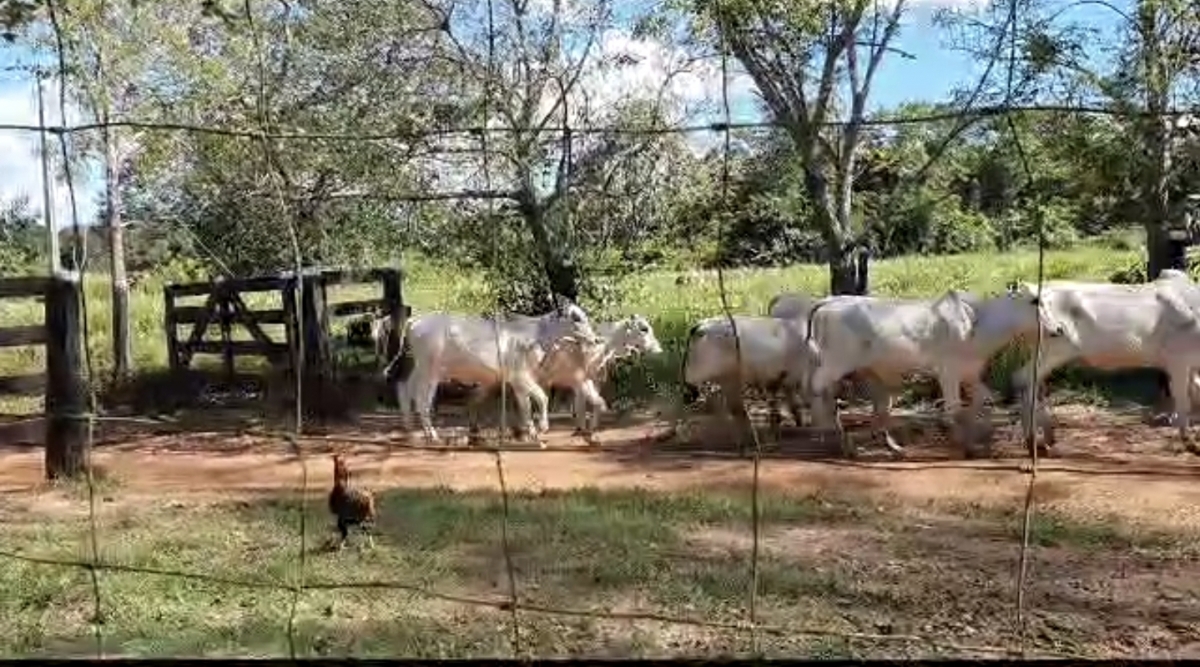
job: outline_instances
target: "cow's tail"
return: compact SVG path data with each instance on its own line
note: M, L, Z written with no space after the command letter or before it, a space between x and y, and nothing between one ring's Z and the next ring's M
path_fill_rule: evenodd
M776 295L770 299L767 305L766 315L770 316L773 312L780 299L785 295L784 293L776 294Z
M806 314L805 348L805 354L810 355L811 360L819 357L820 351L817 346L819 338L814 335L815 314L824 306L833 302L834 297L825 297L814 302ZM809 361L806 375L802 380L802 390L809 400L813 400L812 389L816 363Z
M701 327L701 323L696 323L689 330L685 340L685 347L680 368L680 377L683 390L683 397L685 405L690 405L698 401L700 397L700 392L699 388L689 383L687 379L687 371L690 353L693 341L699 332Z
M833 298L825 297L816 301L809 310L806 317L806 344L810 343L814 338L813 333L814 315L824 306L832 302Z

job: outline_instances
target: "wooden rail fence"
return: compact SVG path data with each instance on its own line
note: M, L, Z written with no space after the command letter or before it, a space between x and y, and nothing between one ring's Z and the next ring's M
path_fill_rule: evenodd
M0 278L0 299L40 298L44 305L43 323L35 325L24 324L0 327L0 347L45 346L45 370L39 373L0 377L0 394L27 396L44 395L43 419L28 420L0 429L0 440L45 443L45 468L48 479L79 476L85 472L87 439L87 387L83 371L80 298L81 282L78 274L64 273L51 277L41 276Z
M336 373L330 342L331 318L377 311L391 316L393 326L388 348L390 357L398 351L399 342L396 332L400 331L411 311L402 301L402 272L397 269L375 269L355 271L309 269L298 276L291 272L271 276L219 279L208 282L169 285L164 288L166 337L169 363L173 372L189 370L196 354L221 354L226 377L232 379L235 373L235 359L240 356L261 356L280 371L291 373L301 366L293 353L303 335L305 356L301 370L305 380L305 403L318 416L324 407L336 404L329 392ZM329 303L328 288L334 286L373 283L381 285L381 296L373 299L335 303ZM248 306L242 294L257 292L279 292L283 308L255 310ZM179 306L178 299L190 296L208 296L203 306ZM283 324L283 340L271 337L262 327L269 324ZM241 326L253 340L233 341L234 326ZM219 328L219 340L205 338L214 324ZM180 336L179 326L191 327L186 335ZM296 308L297 293L299 297L299 313Z

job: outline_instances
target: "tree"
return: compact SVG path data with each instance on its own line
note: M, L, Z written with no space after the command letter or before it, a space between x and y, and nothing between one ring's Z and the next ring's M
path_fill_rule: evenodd
M12 270L30 267L46 256L44 228L30 208L28 196L20 196L4 203L0 208L0 263Z
M1147 275L1152 279L1170 263L1169 229L1179 218L1186 171L1186 146L1194 141L1184 121L1166 115L1174 107L1197 104L1200 82L1197 65L1200 52L1200 12L1194 0L1136 0L1131 14L1105 2L1103 11L1114 12L1121 18L1110 42L1104 43L1103 36L1065 19L1056 23L1047 19L1026 43L1025 70L1033 76L1068 80L1067 97L1091 102L1097 100L1119 114L1116 127L1125 155L1112 166L1129 177L1129 194L1136 197L1136 209L1147 240ZM1129 137L1137 137L1142 150L1130 154L1127 147ZM1086 39L1091 48L1083 48Z
M831 293L838 294L856 292L860 281L854 252L860 241L852 215L853 191L871 84L900 26L906 0L898 0L888 5L870 0L839 0L835 2L775 2L771 0L708 0L697 5L705 22L699 25L710 29L744 67L754 81L773 117L780 122L794 143L798 160L803 164L805 189L812 205L814 220L827 245ZM841 110L840 96L844 94L850 107Z
M131 172L131 161L139 148L139 135L106 125L114 118L135 117L142 100L139 96L139 78L149 73L152 66L146 57L153 53L143 37L155 17L123 3L104 0L75 0L52 8L52 20L58 27L59 35L47 35L40 43L45 50L54 51L61 36L64 55L70 64L66 85L89 120L103 126L98 137L86 134L71 139L77 161L97 156L103 166L104 190L102 216L107 235L107 251L110 269L112 333L114 372L119 378L131 371L132 345L130 330L129 288L125 256L124 225L122 221L122 189Z
M615 27L613 0L586 3L560 0L550 3L521 0L496 0L491 32L480 2L470 11L460 11L453 2L429 5L442 21L445 49L462 73L454 89L470 99L481 125L499 125L514 129L487 137L490 162L491 189L477 194L484 200L500 200L509 205L528 233L548 291L577 299L582 282L580 239L573 215L578 211L574 199L587 195L592 202L613 196L611 190L622 185L613 175L638 165L644 175L654 168L638 160L664 141L656 135L573 133L579 126L620 125L628 130L662 128L668 124L672 77L687 68L688 62L673 62L661 87L655 90L608 90L624 69L638 64L630 54L617 50L606 51L601 41L606 32ZM540 310L548 305L543 297L523 307ZM482 156L476 155L468 160L477 169ZM497 221L485 220L485 234ZM466 147L461 144L446 148L461 151Z
M296 228L306 264L393 261L399 240L395 220L413 205L399 200L428 190L428 183L409 164L428 146L421 134L431 126L454 120L455 105L442 103L446 75L427 36L435 29L420 3L306 0L252 3L253 28L245 16L206 17L197 4L149 3L159 15L131 23L134 34L120 37L147 55L138 73L139 120L208 127L242 133L147 131L131 175L120 183L122 193L138 192L141 225L166 224L189 230L196 248L217 272L256 273L292 267L292 244L278 242ZM258 141L244 133L260 127L260 91L270 133L296 135L391 135L395 138L358 141L302 137L271 141L271 159L266 159ZM109 40L117 37L112 25L97 24ZM261 44L265 74L258 77L258 48Z

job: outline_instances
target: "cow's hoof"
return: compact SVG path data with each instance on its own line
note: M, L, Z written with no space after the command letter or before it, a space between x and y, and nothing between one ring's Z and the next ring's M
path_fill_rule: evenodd
M592 431L577 428L573 431L572 436L581 438L589 446L597 446L599 443L598 439Z
M1044 447L1048 448L1052 448L1056 445L1057 439L1055 430L1047 427L1044 431L1043 442L1044 440Z

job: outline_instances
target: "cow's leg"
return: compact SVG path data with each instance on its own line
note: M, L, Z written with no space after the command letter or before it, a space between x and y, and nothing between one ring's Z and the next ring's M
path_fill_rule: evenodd
M438 378L430 376L422 377L422 382L414 387L414 398L416 402L416 408L426 440L430 443L437 443L438 435L432 424L432 412L438 388Z
M1040 356L1037 372L1037 387L1031 386L1034 372L1034 359L1029 361L1014 373L1011 380L1015 388L1022 391L1021 416L1023 436L1027 442L1035 441L1035 429L1040 425L1043 431L1044 447L1039 447L1039 451L1053 447L1056 439L1054 431L1053 419L1048 406L1048 392L1045 381L1052 372L1076 356L1074 347L1062 339L1043 339L1043 350ZM1040 399L1034 420L1029 419L1035 390Z
M769 426L773 438L778 440L781 434L782 421L782 415L780 409L780 404L779 395L783 388L783 380L768 383L765 389L767 398L769 413Z
M799 397L799 391L795 385L791 383L785 383L783 386L784 398L795 425L801 428L805 426L806 424L802 407L803 400Z
M812 373L809 383L811 396L820 407L814 411L818 425L822 429L835 431L843 454L846 458L853 459L857 457L857 448L852 439L848 438L841 423L837 405L836 386L845 372L841 369L822 364Z
M890 389L883 378L873 378L868 381L868 385L873 407L873 425L875 432L881 436L886 447L897 457L902 457L905 453L903 448L897 443L890 432L891 418L892 397Z
M582 388L578 385L572 389L572 414L575 426L572 436L585 436L587 433L587 399Z
M966 414L970 421L970 433L969 440L972 447L978 442L982 442L982 454L987 457L991 456L992 435L991 418L990 414L984 414L987 403L991 396L991 392L986 385L980 378L981 372L969 380L971 399L971 403Z
M409 388L412 384L414 378L410 374L410 378L406 381L398 383L396 389L396 397L397 403L400 413L400 420L403 440L409 440L412 428L412 405Z
M512 399L517 415L515 422L507 421L510 433L515 442L530 440L536 441L536 428L530 417L531 411L531 393L530 386L538 386L531 379L520 375L515 375L508 378L508 394ZM541 393L539 406L544 404L547 398L544 391L537 387Z
M410 439L414 425L412 420L416 396L426 373L424 364L418 362L413 367L407 379L396 384L396 398L400 413L401 426L404 440Z
M1187 364L1185 359L1185 363L1172 364L1167 371L1169 377L1171 394L1173 401L1176 424L1180 438L1185 448L1192 453L1199 453L1190 429L1190 418L1191 406L1190 389L1192 382L1193 372L1191 366Z
M739 455L745 455L748 451L754 437L753 426L746 407L744 393L735 390L729 398L731 411L735 421L739 446Z
M544 448L545 444L541 440L538 434L549 431L548 416L548 398L545 392L533 378L526 374L521 374L513 378L514 397L518 404L527 435L532 441L537 442ZM531 417L531 403L537 403L538 416L536 423Z
M594 446L599 444L594 434L598 426L600 412L607 409L606 403L591 380L586 378L580 385L575 388L576 402L581 417L577 422L577 434L582 436L588 444ZM588 412L589 407L591 411L590 416Z
M490 392L490 388L480 385L471 390L468 396L467 406L468 416L468 446L478 446L484 444L479 425L479 411L481 405Z
M734 428L734 432L739 444L739 455L745 455L748 450L747 438L753 438L752 427L746 407L744 394L745 388L744 384L740 385L734 380L723 381L721 392L725 407L724 411L730 420Z
M969 455L973 446L971 428L973 422L967 419L968 415L964 414L961 398L962 387L961 372L958 368L950 367L939 368L938 377L939 386L942 397L943 415L951 434L951 439Z
M1198 403L1200 403L1200 373L1193 371L1191 376L1192 378L1189 393L1192 409Z

